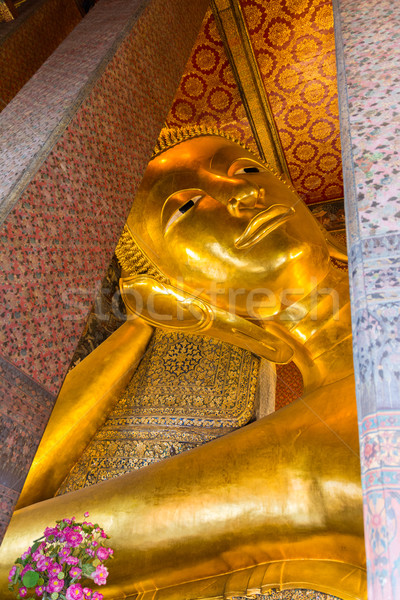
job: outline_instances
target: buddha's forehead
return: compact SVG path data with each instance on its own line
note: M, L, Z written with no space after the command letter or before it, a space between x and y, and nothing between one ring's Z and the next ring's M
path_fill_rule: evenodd
M205 136L188 140L170 148L151 161L144 177L143 183L148 192L152 188L159 190L167 184L179 186L188 177L200 177L203 170L226 173L232 163L241 158L256 160L252 154L238 144L219 136Z

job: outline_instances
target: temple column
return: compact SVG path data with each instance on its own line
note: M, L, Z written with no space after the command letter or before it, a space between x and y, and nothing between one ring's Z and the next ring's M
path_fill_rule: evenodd
M169 108L208 4L207 0L101 0L63 42L0 115L0 215L2 226L0 241L0 260L4 274L0 294L2 355L0 359L1 391L0 524L4 532L84 325L85 320L126 219L133 197Z
M399 149L400 109L400 4L391 0L361 0L355 4L353 0L334 0L344 180L354 343L354 356L359 424L368 578L368 600L398 600L400 596L400 285L400 173Z

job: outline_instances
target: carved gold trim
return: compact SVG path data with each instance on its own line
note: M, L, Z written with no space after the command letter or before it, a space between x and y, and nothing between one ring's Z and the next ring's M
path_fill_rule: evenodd
M266 161L273 164L279 172L290 181L290 176L281 142L252 46L242 11L238 0L211 0L211 5L230 65L232 69L260 155Z

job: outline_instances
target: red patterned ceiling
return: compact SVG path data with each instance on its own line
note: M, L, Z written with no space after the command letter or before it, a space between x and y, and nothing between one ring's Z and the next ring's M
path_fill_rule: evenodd
M300 195L309 202L334 199L343 195L338 109L333 16L331 1L323 0L242 0L241 4L254 51L279 133L293 183Z
M311 203L339 198L343 195L337 95L335 55L332 6L330 0L241 0L241 6L252 47L269 101L294 186L305 201ZM216 125L235 134L243 142L256 149L255 141L212 13L208 11L167 120L169 127L193 124Z
M170 112L166 121L168 126L183 126L197 124L216 126L235 135L241 141L257 152L257 149L241 98L220 37L211 10L208 10L197 40L187 65Z

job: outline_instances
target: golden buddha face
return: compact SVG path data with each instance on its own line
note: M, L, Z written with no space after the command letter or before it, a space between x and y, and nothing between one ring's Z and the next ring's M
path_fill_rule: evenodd
M185 141L165 151L150 162L128 220L128 225L137 241L148 256L169 279L173 285L208 300L214 305L239 315L263 318L276 314L288 305L306 296L327 273L329 262L329 253L320 229L310 212L289 186L272 173L249 152L232 142L218 136L204 136Z

